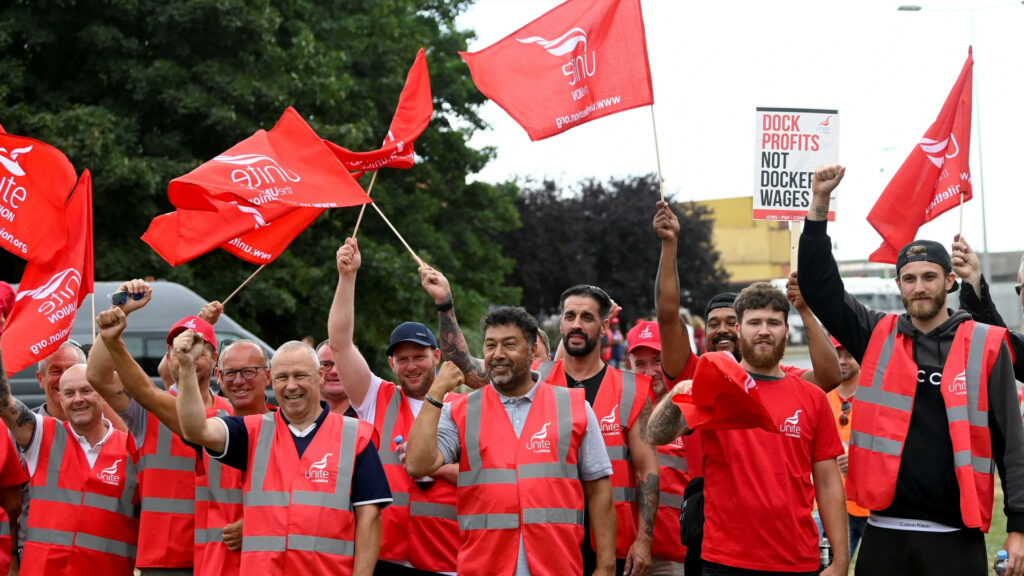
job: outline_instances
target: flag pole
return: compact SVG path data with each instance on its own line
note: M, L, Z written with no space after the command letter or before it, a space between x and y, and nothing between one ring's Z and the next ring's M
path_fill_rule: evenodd
M222 302L222 305L225 305L239 292L259 273L268 265L266 264L262 265L254 272L239 286Z
M371 203L371 205L390 228L409 252L418 265L423 265L424 263L411 248L401 235L375 203Z
M363 204L356 222L354 230L352 234L352 238L356 237L362 219L365 212L365 208L366 204ZM369 184L366 193L368 197L371 193L377 176L378 171L375 170Z
M95 342L97 337L96 326L95 297L96 299L95 286L94 289L91 300L91 325L93 342Z
M654 136L654 140L658 175L659 191L661 200L664 201L665 199L661 166L660 159L660 152L658 142L653 102L650 107L652 120L652 131Z
M962 239L963 228L964 206L964 194L962 191L959 196L960 196L959 211L959 235Z

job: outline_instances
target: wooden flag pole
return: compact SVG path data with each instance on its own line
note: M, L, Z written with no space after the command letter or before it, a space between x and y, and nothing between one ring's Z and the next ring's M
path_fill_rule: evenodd
M239 286L222 302L222 305L225 305L237 294L259 273L268 265L266 264L262 265L254 272Z
M963 228L964 206L964 195L961 191L960 195L959 212L959 235L962 239Z
M660 152L658 144L657 132L653 104L651 104L652 130L654 137L658 175L659 191L661 200L664 201L665 199L661 166L660 159Z
M424 263L411 248L401 235L375 203L371 203L371 205L380 216L391 229L409 252L418 265L423 265Z
M361 223L361 221L365 212L365 208L366 204L362 205L354 230L352 234L352 238L356 238L357 233ZM371 194L377 175L378 171L374 171L366 192L368 196Z
M91 326L93 340L94 344L98 335L96 329L96 313L95 298L96 300L95 285L93 291L91 302Z

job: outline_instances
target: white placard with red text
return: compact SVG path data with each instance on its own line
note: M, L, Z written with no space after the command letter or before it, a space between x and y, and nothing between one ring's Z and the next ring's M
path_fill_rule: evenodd
M837 110L828 110L757 107L756 112L757 119L753 203L753 220L802 221L806 215L811 202L813 173L818 166L838 164L839 115ZM828 220L835 221L836 199L834 195L830 201Z

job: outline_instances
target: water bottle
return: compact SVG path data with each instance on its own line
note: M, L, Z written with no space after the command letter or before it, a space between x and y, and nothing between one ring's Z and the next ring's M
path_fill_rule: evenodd
M994 571L996 575L1003 576L1007 573L1008 561L1008 552L1005 550L1000 550L997 554L996 560L994 564Z
M831 547L828 538L823 536L819 541L820 563L819 570L823 570L831 565L833 560Z
M425 490L433 486L434 480L432 477L426 476L425 477L415 478L413 480L421 490ZM396 447L401 445L404 441L404 437L401 435L396 435L393 440Z

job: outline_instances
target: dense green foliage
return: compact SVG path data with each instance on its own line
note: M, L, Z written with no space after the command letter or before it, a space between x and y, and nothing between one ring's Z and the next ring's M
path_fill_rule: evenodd
M153 217L172 209L166 197L167 183L254 132L272 126L287 106L294 106L321 136L354 150L376 149L385 135L407 72L420 45L426 48L437 115L415 147L422 159L411 171L384 170L377 179L372 196L419 255L449 275L466 318L478 317L489 301L517 302L520 294L503 281L513 262L503 257L495 236L518 225L514 188L466 182L466 175L482 169L492 151L468 149L466 140L481 123L474 110L483 100L456 51L466 47L467 33L455 29L454 18L470 3L465 0L352 0L333 2L306 0L136 0L76 1L16 0L0 6L0 121L8 131L41 139L64 150L79 171L89 167L94 177L96 277L111 280L150 276L182 282L209 299L223 299L255 268L219 250L178 268L171 268L139 239ZM230 303L227 312L272 344L309 334L319 339L326 336L326 318L336 281L334 250L352 230L358 209L330 210ZM432 303L419 286L415 264L375 213L368 211L359 233L364 264L357 292L357 340L374 366L381 369L388 334L395 324L408 318L436 324ZM21 273L22 261L5 254L0 262L0 277L16 282Z

